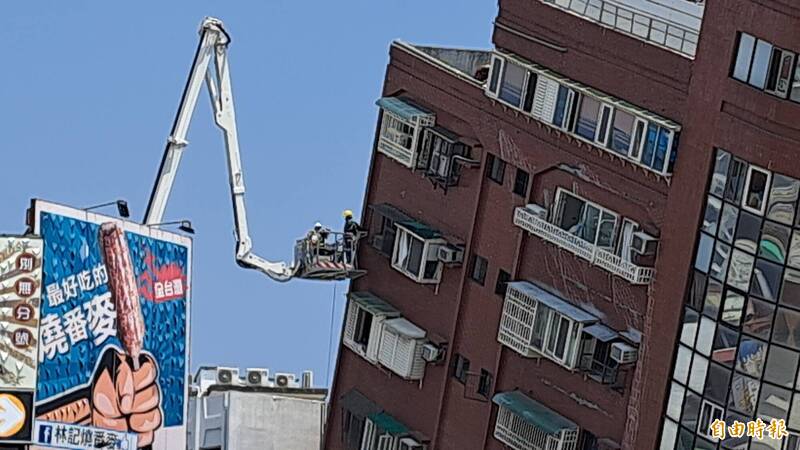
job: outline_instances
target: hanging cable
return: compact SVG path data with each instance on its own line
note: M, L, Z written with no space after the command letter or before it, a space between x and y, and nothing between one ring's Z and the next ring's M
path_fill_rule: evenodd
M336 298L336 290L337 286L336 282L333 286L333 296L331 304L331 311L329 329L329 335L328 350L327 359L326 378L326 382L331 383L330 376L330 370L332 354L333 330L335 312Z

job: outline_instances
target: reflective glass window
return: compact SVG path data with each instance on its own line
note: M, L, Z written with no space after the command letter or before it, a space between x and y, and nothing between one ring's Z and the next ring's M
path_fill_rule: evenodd
M794 221L796 206L800 192L800 181L780 174L774 174L773 177L766 214L767 218L788 225L792 225Z
M738 249L734 249L732 253L727 280L727 284L743 291L747 291L749 288L750 280L755 260L754 257Z
M697 254L695 264L695 268L705 273L708 272L713 251L714 245L714 239L706 234L701 233L700 241L698 245Z
M731 371L719 365L712 363L709 367L704 392L705 398L709 399L723 406L725 402L731 375Z
M667 409L667 415L675 420L679 420L681 412L684 399L685 392L685 388L678 383L672 382L671 385L670 395L669 397Z
M692 351L684 347L679 345L673 376L674 379L684 384L688 383L688 377L691 361Z
M780 303L796 308L800 308L800 271L790 269L786 269L780 295Z
M755 267L752 278L750 293L773 302L777 300L782 278L783 266L769 262L758 257Z
M773 305L764 301L750 297L747 303L742 329L745 333L759 337L759 338L768 339L771 331L773 315L775 309Z
M789 249L787 263L790 266L800 269L800 230L794 231ZM800 217L800 215L797 216Z
M703 310L704 314L716 320L719 311L722 297L722 284L712 279L709 279L705 299Z
M796 430L800 428L800 393L795 393L793 396L791 410L790 408L789 417L787 423L788 427ZM796 450L793 447L792 450Z
M772 341L796 349L800 349L800 312L780 307L777 312L774 323Z
M731 161L724 197L727 200L735 204L739 204L742 196L742 192L746 179L747 163L741 160L735 158Z
M707 280L707 276L701 272L694 270L691 287L688 294L687 303L694 308L698 310L702 310L704 304Z
M705 385L709 362L708 359L697 353L695 353L693 359L692 365L690 373L688 387L698 393L702 393Z
M733 77L741 81L748 82L750 69L756 38L748 34L742 33L741 32L738 47L737 54L734 66Z
M698 328L699 316L697 312L690 308L685 308L680 341L691 347L693 347Z
M720 281L724 280L727 273L729 260L731 251L731 247L721 241L717 241L712 258L709 274L713 277Z
M762 233L759 248L759 256L763 257L779 264L783 264L786 259L789 247L789 243L791 232L789 227L775 223L776 222L765 221L762 229Z
M709 356L711 351L716 328L716 322L706 317L702 317L701 320L696 343L695 348L704 355Z
M768 384L762 384L760 391L759 404L757 412L758 416L765 418L785 419L788 415L789 408L791 400L791 391Z
M719 217L722 206L722 201L710 195L707 200L702 229L713 236L717 233Z
M717 329L717 334L715 338L714 345L712 352L711 359L716 362L731 367L733 367L735 359L736 349L738 343L739 333L734 330L720 324Z
M757 380L737 372L733 373L730 391L728 398L728 406L746 416L751 416L755 413L755 408L758 398L760 382Z
M797 371L799 354L797 352L777 346L771 344L769 351L765 372L764 379L770 382L786 388L792 388L795 383L795 378Z
M742 337L739 347L736 364L736 370L743 373L757 378L761 377L765 362L767 350L767 344L756 339L746 337Z
M723 207L719 225L718 236L719 238L728 243L733 243L734 235L738 219L739 209L729 203L725 203Z
M723 310L721 316L722 321L734 326L738 326L741 321L742 313L744 309L745 301L744 295L731 289L726 289Z
M722 198L725 188L731 157L730 153L718 149L715 159L715 165L709 190L710 193L718 197Z
M739 218L735 241L735 246L755 255L758 247L757 242L758 242L761 230L761 219L757 216L751 213L745 211L741 211Z
M681 420L681 424L691 430L696 430L701 400L699 396L691 391L687 391L687 393L683 409L683 412Z

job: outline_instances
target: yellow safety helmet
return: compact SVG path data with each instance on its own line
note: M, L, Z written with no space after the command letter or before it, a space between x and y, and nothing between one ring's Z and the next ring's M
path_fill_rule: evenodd
M353 213L350 209L343 211L342 216L344 217L342 218L353 217Z

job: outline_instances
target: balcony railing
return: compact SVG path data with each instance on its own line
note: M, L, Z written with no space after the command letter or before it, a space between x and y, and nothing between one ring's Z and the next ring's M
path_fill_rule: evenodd
M689 58L694 58L697 46L703 8L702 4L692 4L695 2L680 2L682 7L669 8L647 0L628 1L620 0L539 0L545 3L560 8L604 26L669 49ZM639 8L625 3L639 3ZM658 13L671 16L661 18Z
M577 430L564 430L554 434L550 434L539 428L529 423L506 408L501 406L498 411L497 419L494 432L494 437L514 450L549 450L553 449L572 450L577 449Z
M619 256L598 247L539 217L525 207L519 207L515 209L514 224L604 269L627 280L633 284L645 285L651 282L655 272L653 268L639 266L631 262L624 260Z

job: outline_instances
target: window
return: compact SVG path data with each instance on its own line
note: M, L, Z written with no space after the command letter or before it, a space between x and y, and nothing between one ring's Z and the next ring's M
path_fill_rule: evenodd
M634 116L624 111L617 109L614 114L614 118L611 133L611 139L610 146L611 150L626 156L630 154L633 141L634 124L636 120Z
M470 278L475 281L479 283L480 285L484 285L488 263L486 259L473 253L471 264Z
M502 185L504 181L504 174L506 163L499 158L489 153L487 161L487 177L492 180Z
M468 147L458 141L458 136L440 127L425 128L416 168L425 170L425 175L435 180L446 187L457 185L460 168L454 161L454 156L465 156L468 152Z
M393 143L408 150L412 150L412 147L414 135L414 127L397 116L390 112L384 111L381 132L381 138Z
M423 378L426 363L422 356L422 349L425 342L426 331L404 318L398 317L384 321L378 355L378 362L388 369L406 379L418 380Z
M562 85L559 85L552 122L557 127L571 130L573 127L574 119L576 116L575 112L577 108L579 95L573 90Z
M600 324L594 324L583 329L581 348L581 369L587 372L589 377L600 383L607 384L612 384L616 382L617 378L617 373L619 364L611 358L611 351L612 345L616 342L620 342L619 335L608 327Z
M712 403L704 400L701 407L697 430L698 434L711 437L711 432L710 427L713 422L718 419L722 420L724 412L723 408Z
M496 95L497 91L500 73L503 62L503 59L493 55L492 58L492 64L490 81L489 86L489 92Z
M740 33L736 57L733 66L732 77L780 98L789 98L794 101L800 101L800 86L797 82L800 78L800 65L796 53L773 46L770 42L758 39L746 33Z
M560 188L557 196L556 225L574 235L579 237L585 241L602 248L613 249L615 241L618 216L612 212L569 193Z
M529 180L529 173L521 169L517 168L513 190L514 193L521 196L525 196L527 193L528 184Z
M390 256L394 247L396 232L394 221L388 217L382 216L374 216L379 222L377 229L377 233L373 236L372 241L373 247L381 253L385 255Z
M650 122L647 129L641 160L642 164L659 172L663 171L666 163L669 151L673 146L672 142L673 132Z
M516 107L520 107L527 77L527 70L521 66L507 60L504 66L503 75L500 87L499 96L500 99Z
M477 389L477 393L485 397L489 397L491 391L492 377L491 373L484 369L481 369L480 377Z
M507 289L507 284L510 280L510 274L504 270L500 269L498 273L495 289L495 293L502 296L505 296Z
M385 319L399 316L399 312L386 302L367 292L356 292L349 294L350 301L347 312L343 340L344 345L371 362L376 362L381 339L381 330Z
M470 367L470 360L460 354L456 354L454 359L453 376L455 378L462 384L466 383L469 369Z
M346 450L359 450L360 448L362 437L364 432L365 418L356 415L345 409L343 419L343 427L342 439Z
M443 239L435 237L424 239L412 232L403 225L398 224L392 260L392 266L399 271L420 283L438 283L441 276L441 269L438 258L438 248L446 243Z
M747 176L744 190L743 209L756 213L760 215L764 213L766 201L766 195L770 179L770 172L750 165Z
M594 141L597 130L598 120L598 115L600 111L600 102L590 96L582 95L580 108L579 110L575 132L580 136L591 141Z

